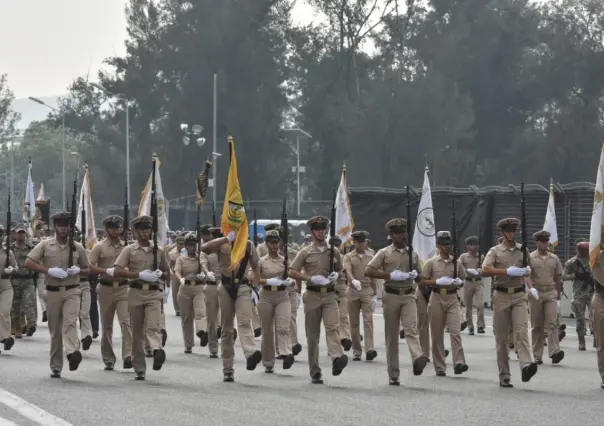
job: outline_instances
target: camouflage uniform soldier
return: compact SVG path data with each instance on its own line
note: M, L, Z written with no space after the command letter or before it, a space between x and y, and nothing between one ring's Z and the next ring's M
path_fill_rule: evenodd
M16 238L11 248L15 256L18 267L11 275L11 279L14 292L11 314L12 327L16 338L22 338L22 329L25 328L26 336L32 336L36 330L36 303L35 272L24 268L24 264L27 258L28 253L33 249L33 245L27 244L27 233L24 226L21 224L15 228L16 234ZM25 322L21 323L23 318L25 318Z
M577 254L566 262L563 275L563 280L573 280L573 295L571 307L576 319L576 328L580 351L586 350L585 341L586 329L585 309L590 307L591 300L594 293L594 282L590 267L589 254L589 243L583 240L576 241ZM590 309L590 319L592 315L591 308Z

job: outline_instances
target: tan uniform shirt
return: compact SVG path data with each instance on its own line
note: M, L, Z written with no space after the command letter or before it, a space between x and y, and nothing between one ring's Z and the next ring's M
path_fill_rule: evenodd
M375 269L380 270L386 273L390 273L396 270L403 272L410 272L412 268L409 264L409 253L407 248L398 249L393 244L378 251L368 264L368 265ZM383 285L398 289L407 289L413 287L413 280L397 281L386 279ZM412 252L413 265L418 265L419 259L416 252Z
M268 255L266 255L259 259L258 267L259 271L260 277L264 279L275 278L283 279L283 274L285 270L284 265L284 257L280 254L275 258L273 258Z
M502 243L491 248L487 254L482 266L490 266L499 269L506 269L511 266L515 266L521 268L523 267L523 256L520 244L516 243L515 247L509 248L504 244ZM524 285L524 277L495 276L492 277L494 287L517 288ZM529 255L529 266L531 260Z
M423 267L421 274L422 278L430 280L435 280L444 277L449 277L454 278L454 268L452 256L448 259L444 259L438 254L426 261ZM467 277L467 272L458 258L457 267L457 277L463 280ZM456 285L447 286L435 285L434 288L443 289L456 289Z
M467 273L467 269L480 269L483 261L484 261L484 256L480 256L480 258L472 255L468 252L459 255L459 261L463 266ZM472 275L468 273L466 278L476 282L481 281L483 277Z
M127 246L123 249L115 262L115 266L123 268L127 268L130 272L139 272L143 270L153 270L153 243L151 243L149 247L141 247L138 242L132 244ZM166 253L163 248L159 247L158 248L157 256L158 268L161 272L169 273L169 262Z
M290 268L298 272L305 271L306 275L313 276L321 275L328 276L330 272L330 255L331 257L329 246L319 246L313 243L300 250L291 264ZM341 255L338 250L334 250L334 266L333 270L337 272L341 271L342 267L341 259Z
M370 287L373 281L373 279L365 276L365 270L367 266L374 256L367 252L363 253L359 253L355 248L355 250L344 255L342 263L345 270L350 268L353 278L361 282L362 287Z
M545 255L540 255L537 249L530 253L531 271L531 277L533 284L537 289L539 291L547 291L555 288L555 277L560 278L563 272L562 264L558 256L551 252L547 251Z
M29 258L36 263L44 266L48 268L56 267L66 269L77 264L82 269L89 268L89 263L85 249L80 243L74 241L76 251L73 254L73 261L74 265L68 265L69 261L69 244L60 245L54 236L50 238L42 241L32 249L28 255ZM46 274L46 287L55 287L79 284L80 280L80 275L70 276L63 279L58 279Z
M220 274L231 279L233 271L229 270L231 262L231 243L224 243L220 248L217 254L217 256ZM258 254L256 249L250 241L247 242L248 246L246 250L250 249L250 256L248 261L248 265L252 266L258 264L259 259ZM234 272L238 271L237 267ZM246 266L246 274L248 269Z
M260 243L256 248L258 255L259 258L261 258L267 255L268 253L268 248L266 245L266 243Z
M187 281L198 281L196 276L198 273L198 265L196 256L192 257L188 255L186 256L179 256L176 261L175 268L175 272L179 274L183 278ZM202 272L203 270L203 266L207 267L207 259L204 255L200 255L199 260L199 264L202 265Z
M105 268L105 269L113 267L116 260L124 248L124 243L120 239L116 244L112 244L108 238L94 245L89 255L89 260L91 264L101 268ZM115 281L115 278L104 274L100 275L100 280Z

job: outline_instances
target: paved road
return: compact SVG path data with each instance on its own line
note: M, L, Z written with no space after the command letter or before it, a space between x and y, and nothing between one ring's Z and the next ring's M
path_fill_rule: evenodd
M193 355L184 355L179 320L167 304L169 340L166 347L167 361L161 372L148 371L146 382L134 382L132 371L103 372L98 339L85 355L79 370L75 372L64 371L62 380L50 379L48 363L49 337L45 325L41 325L34 337L17 342L12 351L0 354L0 425L154 425L195 425L208 420L217 425L317 425L321 424L364 425L407 423L418 425L549 425L600 425L604 423L604 411L594 349L578 352L573 323L569 322L568 335L561 345L568 355L560 365L544 364L530 383L522 383L514 354L512 364L514 389L500 389L498 383L493 337L489 326L486 335L462 336L470 371L462 376L454 376L450 367L448 377L437 378L430 363L421 377L414 377L409 366L409 355L405 342L400 343L402 368L400 388L388 386L385 361L383 319L379 310L374 316L378 357L374 362L351 362L340 377L332 377L330 363L322 340L321 363L324 368L325 386L310 385L305 350L288 373L277 367L275 375L265 375L260 365L255 372L247 372L239 346L236 353L236 383L222 383L220 359L209 359L207 348L196 347ZM300 336L304 336L302 309L299 313Z

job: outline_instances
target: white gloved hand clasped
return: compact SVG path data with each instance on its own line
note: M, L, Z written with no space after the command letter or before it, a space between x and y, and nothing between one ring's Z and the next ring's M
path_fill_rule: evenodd
M335 272L330 273L327 278L332 283L336 282L337 281L339 276L338 272L333 271Z
M74 276L80 274L80 270L81 271L79 267L74 265L67 269L67 272L69 276Z
M184 279L186 278L181 278L180 280L180 284L183 285L185 285L186 280Z
M232 243L235 239L236 238L236 234L235 231L230 231L226 236L227 240Z
M354 279L351 283L354 288L359 291L362 289L361 282L359 280Z
M206 276L208 281L213 282L217 281L216 280L215 275L213 272L208 272L208 274Z
M206 278L206 275L203 271L196 274L196 279L202 281Z
M61 268L52 267L54 268L48 268L48 272L47 274L54 278L61 279L65 279L68 275L67 271L66 271Z
M397 270L396 270L392 272L391 271L390 278L391 280L396 281L402 281L410 279L410 274L408 273Z
M14 270L15 269L11 266L9 266L5 268L4 269L5 274L11 274Z
M479 271L477 269L469 268L471 269L466 269L466 270L470 275L477 276L479 275Z
M139 272L139 278L145 281L154 283L158 281L158 276L152 271L148 270L144 270Z
M288 279L283 280L282 285L286 287L289 287L294 285L295 284L295 280L291 278L286 278Z
M113 277L114 277L115 272L115 268L111 267L112 268L107 268L106 271L106 275Z
M515 266L511 266L507 268L507 275L513 277L520 277L524 276L527 272L525 268L520 268Z
M283 282L281 279L274 277L275 278L271 278L267 279L267 285L272 286L280 286L284 283Z
M453 284L458 287L463 286L463 281L459 278L455 278Z
M409 275L411 279L415 280L418 276L419 275L417 271L413 270L409 272Z
M530 292L535 299L539 299L539 293L537 289L533 287L530 290Z
M311 276L311 283L315 285L326 285L330 284L331 281L328 278L321 275Z
M441 286L448 286L453 285L455 281L453 278L449 277L442 277L437 279L436 280L436 285Z

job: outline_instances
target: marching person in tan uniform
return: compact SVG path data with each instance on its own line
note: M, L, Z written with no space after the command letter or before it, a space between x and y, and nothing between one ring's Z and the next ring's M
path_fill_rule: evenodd
M218 358L218 343L220 326L218 288L221 276L216 252L208 254L202 253L199 254L204 256L207 263L207 270L204 288L204 297L206 309L207 328L208 336L208 345L210 353L210 358ZM211 232L212 226L207 224L200 227L200 233L203 243L210 241L214 238ZM233 331L236 335L236 330Z
M254 370L262 358L261 352L256 348L252 326L252 312L253 308L251 282L245 276L249 263L253 271L253 276L258 278L258 254L251 241L247 241L246 252L235 273L230 270L231 260L231 244L235 239L235 233L231 232L225 237L220 237L205 243L201 248L202 252L206 254L217 253L217 256L221 274L221 284L218 289L221 314L221 346L223 365L223 382L234 382L234 319L237 318L238 329L241 331L240 340L247 363L246 368L250 371Z
M596 256L595 263L592 269L592 272L594 280L594 294L590 305L594 318L594 337L596 349L598 370L601 378L601 388L604 389L604 287L602 283L604 283L604 257L603 246L600 244L600 249Z
M265 242L260 243L256 248L259 258L261 258L265 256L269 253L269 250L265 239ZM272 230L276 230L279 226L279 224L274 222L268 224L264 226L265 233Z
M90 316L91 294L90 284L88 276L80 276L79 281L80 279L81 300L79 317L79 321L81 336L82 349L85 351L89 350L93 340L92 337L92 328ZM81 243L83 241L81 232L76 228L78 235L77 241ZM89 251L84 247L88 256Z
M478 252L479 244L479 237L472 236L465 239L467 252L460 255L459 260L463 266L467 274L463 289L463 294L465 301L465 320L468 325L469 335L474 335L473 306L475 301L477 309L477 334L485 334L484 299L484 286L480 272L480 268L484 259L484 255L479 258Z
M177 259L180 257L182 251L185 246L185 236L180 235L175 238L175 244L168 250L168 254L170 265L171 270L174 270ZM179 306L178 293L181 285L179 280L173 274L171 283L171 287L173 306L177 316L181 316L181 310Z
M461 337L460 304L457 294L458 288L463 285L463 280L466 276L466 272L459 260L457 267L457 277L454 276L454 261L451 252L452 237L450 231L439 231L436 236L436 241L438 253L424 264L421 275L422 281L420 285L430 287L431 293L428 306L433 359L436 376L446 376L444 337L445 327L449 330L455 375L462 374L468 370L463 349Z
M185 353L191 353L194 342L194 331L196 330L195 334L200 340L200 346L205 347L208 343L207 322L204 292L204 283L207 272L207 260L205 255L200 253L198 258L196 253L198 240L194 233L189 233L184 238L184 243L187 254L181 255L177 258L174 271L176 279L180 283L180 287L178 297L182 315L181 322L183 336L185 347Z
M414 293L414 280L419 279L417 269L418 259L416 252L411 252L412 264L410 264L409 250L406 244L407 236L407 220L400 218L395 218L387 222L385 226L391 239L392 244L378 251L366 267L365 274L368 278L384 279L383 312L385 329L387 370L389 378L389 384L395 386L400 385L399 352L399 329L401 320L404 326L406 340L412 360L414 375L421 375L429 359L422 352L417 329L417 310L416 297Z
M13 302L14 289L10 280L11 275L17 270L17 263L13 253L6 241L4 241L4 244L0 244L0 267L2 271L0 278L0 343L2 343L5 351L10 350L14 344L15 340L11 335L11 310ZM3 239L8 239L8 236ZM8 263L7 261L8 254Z
M85 249L80 243L74 241L73 265L69 265L69 255L70 247L69 240L71 213L67 212L57 212L51 218L54 224L55 236L40 242L29 254L24 266L36 272L46 274L46 286L45 297L47 306L48 324L51 339L50 344L50 359L51 377L60 378L63 365L63 351L65 351L70 371L76 371L82 360L82 356L79 350L80 342L78 337L77 326L81 302L81 291L79 287L79 274L88 274L89 264Z
M564 351L560 350L557 322L557 314L561 291L561 279L563 272L561 261L555 254L548 251L547 247L550 236L549 232L544 230L533 233L536 243L536 250L530 254L531 262L531 279L534 287L537 291L537 296L529 296L530 310L530 316L532 328L531 336L534 358L538 365L542 363L545 335L547 333L549 356L554 364L558 364L564 357Z
M291 343L289 337L291 307L287 289L295 284L294 280L286 277L287 269L284 263L285 259L279 252L280 235L277 229L266 232L265 243L269 253L260 259L258 265L259 276L257 280L262 287L258 307L263 330L261 344L262 360L266 373L272 373L274 369L275 355L275 339L278 352L283 360L283 369L290 369L294 362L294 357L291 352ZM274 336L273 330L277 331Z
M322 373L319 364L319 344L322 320L325 329L329 356L332 360L332 375L339 376L348 363L348 357L344 354L339 334L339 312L335 286L339 275L337 271L341 270L341 255L334 247L333 254L334 264L330 265L331 251L325 240L325 236L329 221L325 216L314 216L306 222L312 233L312 243L300 250L290 267L290 276L299 282L306 281L306 290L303 296L310 376L313 384L323 384Z
M132 368L132 333L130 323L130 316L128 308L128 283L126 279L115 278L115 262L125 246L119 237L122 233L123 220L120 216L113 215L103 218L102 224L105 229L106 237L92 248L89 257L90 265L92 271L100 274L96 290L99 307L102 331L101 336L101 355L107 371L113 371L116 361L116 356L114 352L112 340L114 319L116 314L120 325L122 342L121 355L124 370Z
M336 285L336 294L338 298L339 316L339 333L342 345L345 351L349 351L352 347L352 343L350 327L350 322L348 309L347 294L348 288L347 277L344 271L336 271L339 275ZM335 235L332 240L335 248L339 251L342 256L344 255L343 250L341 236Z
M507 218L499 221L497 225L501 232L503 238L502 243L491 248L487 254L481 270L482 275L486 277L493 277L494 294L493 299L493 326L495 330L498 370L499 369L500 387L508 388L512 387L508 353L510 325L513 329L515 347L517 351L521 369L523 382L528 382L537 372L537 365L532 359L528 336L528 316L526 290L527 285L533 297L538 295L537 290L532 288L530 281L525 279L531 275L531 267L523 267L523 253L520 245L515 241L520 221L515 218Z
M170 278L170 270L167 254L161 247L157 247L157 269L153 271L154 249L151 239L153 220L152 216L138 216L131 221L131 227L136 238L136 242L125 247L121 252L115 262L114 276L120 278L129 278L128 305L130 315L132 334L132 363L136 376L136 380L145 380L146 365L144 345L147 338L153 357L153 370L160 370L166 359L165 353L162 347L162 337L161 328L164 293L163 282L167 282Z
M349 285L347 296L351 330L353 357L353 361L360 361L362 352L359 315L362 314L363 320L365 351L367 361L371 361L378 356L374 346L373 318L377 297L375 280L366 276L365 271L367 266L373 257L366 249L367 231L354 231L351 236L354 243L354 250L343 256L343 266Z

